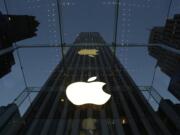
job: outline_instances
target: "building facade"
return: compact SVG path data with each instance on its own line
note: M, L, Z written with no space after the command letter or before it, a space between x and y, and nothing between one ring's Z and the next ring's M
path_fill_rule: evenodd
M160 45L154 46L149 46L149 54L155 58L157 59L157 64L163 72L169 76L171 78L168 89L179 101L180 99L180 15L178 14L176 15L175 15L173 19L167 19L164 27L154 27L151 31L150 37L149 39L149 43L155 43ZM180 122L179 124L180 118L180 104L175 104L169 100L165 99L162 99L160 103L159 108L157 112L159 116L166 125L167 127L173 134L178 135L180 134Z
M175 104L171 102L172 101L165 99L167 100L161 100L159 107L158 112L157 112L162 120L166 125L169 130L175 135L179 135L180 133L180 104Z
M155 111L152 108L129 75L123 66L114 55L109 47L103 42L104 46L101 45L97 46L95 41L91 47L83 42L84 46L80 47L74 42L74 46L69 49L64 59L64 61L59 64L46 82L37 96L32 103L23 117L24 123L14 135L174 135L166 126ZM101 106L89 104L76 106L69 101L66 96L66 89L68 85L74 82L87 82L88 79L94 76L98 77L96 81L105 82L106 84L103 88L104 92L111 94L111 98L108 102ZM91 39L98 38L94 40L99 42L102 38L99 34L89 33L85 33L88 37L84 36L84 34L80 34L78 38L78 43L85 40L83 38ZM96 53L91 54L77 53L83 49L87 51L96 50Z
M158 46L149 46L149 54L155 58L157 59L157 63L161 70L171 78L171 81L168 89L176 98L180 99L180 69L179 71L180 67L180 15L178 14L176 15L175 15L173 19L167 19L164 27L154 27L151 31L150 37L149 39L149 43L155 43L160 45Z

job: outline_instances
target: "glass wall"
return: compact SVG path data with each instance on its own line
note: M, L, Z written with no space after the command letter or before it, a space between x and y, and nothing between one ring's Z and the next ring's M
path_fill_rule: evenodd
M156 66L157 61L148 54L147 46L151 29L156 26L163 26L167 18L173 17L175 13L180 13L180 0L174 0L163 0L120 0L118 3L114 0L64 0L58 1L54 0L6 0L5 3L1 0L0 3L0 10L2 14L17 15L24 15L35 16L37 21L40 23L37 29L37 36L17 42L16 45L27 46L33 46L33 47L17 49L13 53L15 62L10 73L0 79L0 105L6 105L14 100L26 87L25 81L27 83L27 87L36 87L40 88L45 82L53 70L60 61L62 56L60 47L55 47L53 46L60 45L62 40L67 45L72 44L80 32L99 32L108 44L111 45L113 40L115 9L117 3L119 6L119 12L117 40L117 44L122 46L117 48L116 53L117 57L121 62L138 86L153 86L163 97L172 99L174 102L178 102L167 90L170 78L163 73ZM135 47L121 47L126 45L130 45ZM135 45L144 45L144 47L138 47ZM67 47L65 47L63 51L67 52ZM62 28L61 30L59 24L61 24ZM38 48L35 46L43 46ZM59 7L57 4L59 2Z

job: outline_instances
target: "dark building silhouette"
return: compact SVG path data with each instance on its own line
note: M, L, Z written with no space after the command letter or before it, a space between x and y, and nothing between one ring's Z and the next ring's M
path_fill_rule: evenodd
M180 98L180 88L179 90L180 86L180 74L175 75L171 80L170 83L169 88L168 88L170 92L174 94L179 100Z
M162 43L164 28L165 27L154 27L153 29L152 27L151 33L149 39L149 43Z
M17 132L17 131L23 123L23 120L20 115L17 105L13 104L9 104L8 106L4 106L0 107L0 135L12 135Z
M34 16L20 15L2 15L0 12L0 51L9 47L11 47L14 42L16 42L29 38L36 36L37 27L39 24L35 19L35 17ZM0 78L7 74L11 71L11 68L15 63L13 55L13 52L10 52L0 56Z
M166 126L149 104L123 66L114 55L108 46L97 46L96 41L99 43L104 43L101 36L93 33L80 33L77 42L84 41L80 43L86 45L85 38L89 41L93 38L96 38L91 46L71 47L68 51L65 57L64 63L60 62L44 85L39 93L23 116L24 122L19 129L18 132L14 132L13 135L85 135L89 134L98 135L173 135L173 132L166 127ZM73 105L66 97L65 90L68 85L74 82L80 81L87 82L88 78L92 77L97 75L97 81L105 82L106 84L103 88L105 92L111 94L111 99L106 104L99 106L89 104L80 106ZM81 49L94 49L98 50L98 54L93 57L78 54ZM87 37L84 35L90 35Z
M168 89L173 95L179 99L180 99L180 85L178 84L180 81L180 37L180 15L175 15L173 19L168 19L164 27L154 27L151 31L150 37L149 39L149 43L154 43L161 44L158 46L149 46L149 51L150 55L157 59L158 66L160 67L162 71L168 75L171 79L171 82Z
M6 46L7 46L6 44L15 42L36 36L37 28L37 27L39 24L39 22L35 20L35 16L21 15L4 15L0 14L0 43Z
M176 14L173 19L168 19L166 22L164 29L164 34L163 39L164 43L165 43L169 46L173 48L180 49L180 14Z
M7 74L11 72L11 67L15 64L14 57L11 51L10 53L6 53L6 54L0 56L0 66L1 64L0 69L0 78Z
M180 14L176 14L173 19L167 19L164 27L156 27L152 28L149 40L149 43L162 43L166 46L168 46L176 49L180 49Z
M180 104L174 104L169 100L161 100L160 105L158 111L158 113L160 117L167 126L167 127L173 134L174 135L179 135L180 133Z

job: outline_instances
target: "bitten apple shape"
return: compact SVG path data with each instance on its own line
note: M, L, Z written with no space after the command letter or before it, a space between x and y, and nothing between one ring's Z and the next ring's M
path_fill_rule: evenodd
M99 54L98 53L99 50L95 49L82 49L78 51L79 56L80 55L82 55L86 56L86 55L90 57L94 57Z
M76 82L69 85L66 89L66 95L69 101L73 103L75 105L93 104L98 105L102 105L104 104L110 99L111 95L104 92L103 89L102 89L105 84L104 82L97 82L99 81L92 82L98 77L92 77L88 79L88 82Z

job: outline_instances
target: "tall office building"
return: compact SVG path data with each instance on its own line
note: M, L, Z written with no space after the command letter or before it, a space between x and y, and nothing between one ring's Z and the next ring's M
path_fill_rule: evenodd
M12 47L13 43L19 41L36 36L37 27L39 24L40 23L36 21L34 16L22 15L4 15L0 13L0 50L6 49L10 47ZM12 67L15 63L14 59L13 52L8 52L8 53L1 55L0 56L0 78L3 77L10 72Z
M157 59L157 63L161 70L171 78L171 80L168 89L174 96L180 100L180 15L175 15L173 19L168 19L164 27L154 27L151 31L150 37L149 39L149 43L156 43L160 45L156 46L149 46L149 51L150 55ZM180 114L180 104L175 104L169 100L166 100L162 99L159 106L158 113L160 117L164 124L166 124L167 128L175 135L179 135L180 133Z
M25 122L14 135L172 135L171 131L167 128L157 114L151 107L123 66L114 55L109 47L104 43L100 34L88 32L89 33L80 33L74 43L74 47L70 48L65 56L64 61L59 64L46 82L37 96L32 103L23 117ZM107 84L103 86L103 91L111 95L110 100L103 105L95 105L89 104L76 106L69 101L66 96L66 88L72 83L81 81L86 83L88 79L95 76L97 77L96 81L104 82ZM95 41L92 46L87 45L85 41L92 41L91 38ZM81 98L81 93L77 93L79 101ZM102 41L100 45L96 44L96 41ZM89 88L85 87L83 88L79 88L85 91ZM76 45L81 42L84 46Z
M180 15L178 14L176 15L175 15L173 19L168 19L164 27L154 27L151 31L150 37L149 39L149 43L156 43L160 45L158 46L149 46L149 51L150 55L157 59L157 63L158 65L164 73L166 73L171 79L171 81L168 89L176 98L180 99L180 61L179 63L180 59Z
M180 104L174 104L169 100L161 100L159 107L158 112L157 112L164 123L166 124L168 129L175 135L179 135L180 133Z

